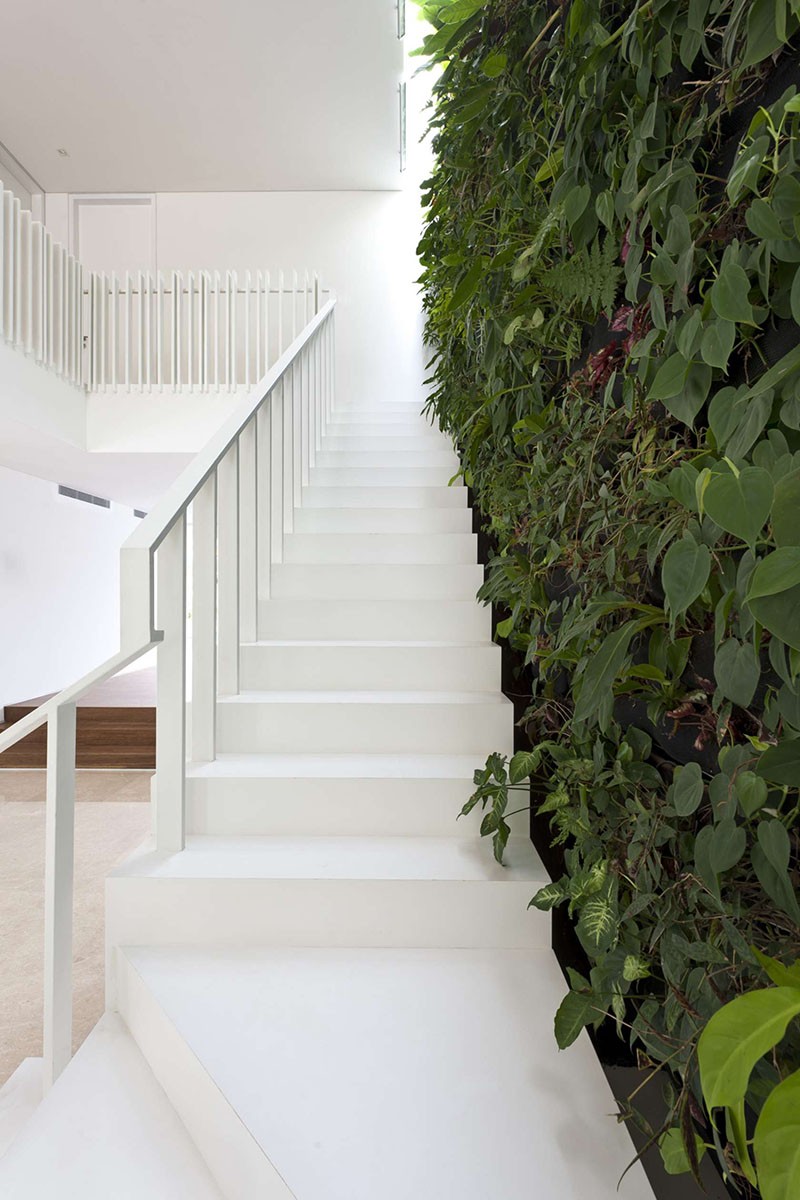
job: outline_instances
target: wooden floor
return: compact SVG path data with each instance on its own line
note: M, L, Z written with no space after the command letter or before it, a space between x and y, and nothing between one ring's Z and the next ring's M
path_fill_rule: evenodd
M77 704L76 767L88 769L137 769L152 770L155 766L155 711L156 685L154 668L146 668L138 671L121 674L92 689ZM37 730L0 755L0 768L40 768L46 765L46 726ZM5 724L0 726L0 732L20 719L51 697L43 696L5 706Z

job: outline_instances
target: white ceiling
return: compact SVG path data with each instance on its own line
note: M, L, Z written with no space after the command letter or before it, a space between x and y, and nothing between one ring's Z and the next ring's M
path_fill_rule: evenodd
M14 0L3 6L0 45L0 139L46 191L77 192L339 189L390 189L400 187L398 85L402 71L402 45L396 37L396 0L132 0Z

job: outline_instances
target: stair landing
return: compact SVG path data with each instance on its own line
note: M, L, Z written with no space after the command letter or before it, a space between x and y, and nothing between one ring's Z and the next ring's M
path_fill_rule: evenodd
M628 1133L609 1116L613 1105L603 1073L585 1034L567 1053L559 1053L552 1034L552 1015L566 986L550 951L254 948L207 951L142 947L124 951L120 1003L127 1022L144 1047L161 1084L212 1164L225 1194L236 1200L271 1194L307 1200L573 1200L644 1200L652 1194L638 1163L617 1190L618 1179L635 1154ZM190 1095L183 1092L176 1048L187 1047L197 1064ZM255 1143L263 1160L246 1181L236 1175ZM213 1129L192 1127L205 1101L218 1107Z

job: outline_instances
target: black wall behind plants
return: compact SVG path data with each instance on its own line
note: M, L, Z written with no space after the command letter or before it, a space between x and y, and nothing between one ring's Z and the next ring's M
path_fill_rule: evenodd
M654 1132L673 1168L696 1168L693 1126L713 1142L700 1102L695 1046L706 1021L728 998L766 983L752 946L789 962L800 954L797 827L800 754L800 194L797 13L786 0L649 0L637 3L448 0L424 5L435 27L424 51L442 66L432 119L438 161L423 198L428 215L421 249L429 338L436 351L432 405L461 450L463 471L494 545L483 595L502 613L496 630L526 666L519 678L522 743L511 765L494 755L476 776L476 796L500 857L507 834L503 811L534 778L538 828L563 857L563 870L535 903L570 913L589 968L570 971L571 990L555 1019L561 1045L603 1019L655 1069L663 1065L668 1117ZM774 1080L800 1064L800 1047L790 1034L772 1063L759 1065L747 1099L754 1115ZM738 1172L735 1150L718 1139L717 1149L744 1195L753 1190Z

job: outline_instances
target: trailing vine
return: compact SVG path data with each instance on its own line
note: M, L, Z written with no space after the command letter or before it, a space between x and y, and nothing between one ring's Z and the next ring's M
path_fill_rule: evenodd
M432 118L436 167L424 187L426 222L420 247L428 339L435 352L430 405L459 447L463 470L496 548L481 596L508 613L497 627L530 668L531 696L523 722L531 748L488 760L465 807L484 806L483 830L502 859L509 793L533 785L539 812L549 815L553 844L563 848L564 874L533 897L537 908L568 907L590 964L586 975L571 971L571 988L554 1019L559 1044L566 1047L585 1026L612 1020L648 1067L664 1072L670 1114L663 1128L648 1130L670 1171L697 1171L703 1152L715 1153L733 1189L770 1200L800 1194L800 1165L788 1154L800 1131L782 1127L772 1095L800 1069L797 1025L751 1061L741 1098L705 1086L720 1039L707 1038L702 1080L697 1045L705 1027L746 995L800 988L800 909L797 898L800 749L800 45L798 0L429 0L421 5L433 28L422 53L439 66Z

